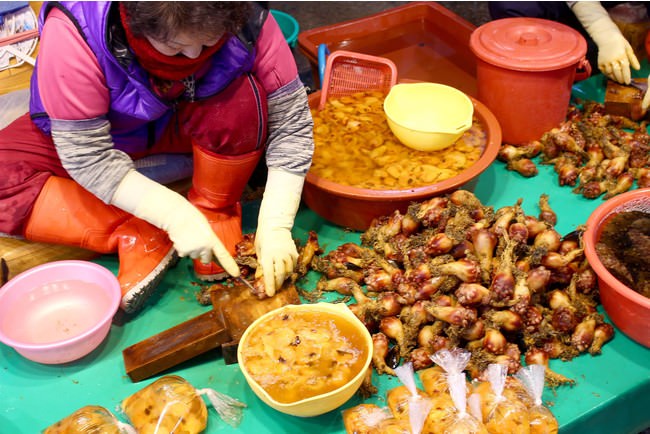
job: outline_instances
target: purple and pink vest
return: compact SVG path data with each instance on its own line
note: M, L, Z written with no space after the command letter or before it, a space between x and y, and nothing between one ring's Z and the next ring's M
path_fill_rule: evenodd
M160 137L170 118L174 107L172 103L160 99L151 89L147 72L134 60L124 67L112 53L106 43L109 27L108 18L112 2L45 2L42 7L39 19L39 28L42 28L48 13L53 7L58 7L72 20L96 57L105 77L110 93L110 105L107 117L111 125L111 133L115 147L128 153L142 152ZM255 50L249 48L235 36L231 36L213 57L208 72L198 79L195 85L195 99L203 99L216 94L224 89L236 78L251 71L255 60ZM37 60L31 84L30 112L33 122L46 134L50 134L50 120L45 110L40 96L37 75L38 62Z

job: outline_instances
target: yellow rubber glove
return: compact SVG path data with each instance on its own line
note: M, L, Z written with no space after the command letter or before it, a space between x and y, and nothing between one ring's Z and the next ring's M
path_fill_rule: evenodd
M202 213L191 204L181 195L133 170L127 174L121 182L111 201L112 204L142 219L167 232L180 257L188 256L194 259L199 259L204 263L209 263L214 256L224 270L234 277L238 277L240 273L238 265L219 239Z
M255 240L256 254L263 271L266 294L271 297L282 285L284 281L293 271L296 265L298 256L296 245L292 237L291 232L299 205L305 176L290 173L280 169L270 168L268 172L268 176L258 218L258 225Z
M609 78L623 84L629 84L631 80L630 67L639 70L640 64L631 46L622 34L607 12L599 2L583 1L578 1L572 7L574 14L594 41L598 48L598 69Z

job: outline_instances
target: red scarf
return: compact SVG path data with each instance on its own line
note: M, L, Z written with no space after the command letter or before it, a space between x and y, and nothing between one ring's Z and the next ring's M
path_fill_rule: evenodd
M136 57L143 68L152 75L163 80L179 81L194 74L209 61L210 57L219 50L225 41L226 37L222 37L214 46L204 48L198 58L192 59L183 55L167 56L157 51L146 38L135 37L128 26L125 7L120 3L120 15L128 43L134 52Z

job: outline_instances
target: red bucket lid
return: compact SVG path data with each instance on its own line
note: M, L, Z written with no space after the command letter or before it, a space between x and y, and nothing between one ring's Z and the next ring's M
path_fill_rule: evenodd
M587 49L587 44L583 36L577 31L566 25L553 21L537 18L517 17L500 19L489 22L477 28L472 34L470 40L470 47L478 58L488 63L504 68L523 71L544 71L560 69L575 64L585 56Z

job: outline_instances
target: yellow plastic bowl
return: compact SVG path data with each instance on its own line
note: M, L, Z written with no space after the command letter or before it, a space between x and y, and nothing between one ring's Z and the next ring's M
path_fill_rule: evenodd
M464 93L452 87L437 83L422 82L418 83L404 83L393 86L384 101L384 109L389 127L395 135L404 145L419 151L431 151L443 149L451 145L461 137L463 133L471 127L474 108L471 99Z
M240 368L246 380L253 391L263 402L276 410L286 414L302 417L318 416L338 408L350 399L359 388L363 381L372 360L372 339L368 330L344 303L314 303L316 304L292 305L287 305L267 313L258 318L246 329L239 342L237 355ZM246 368L243 352L252 333L256 329L270 317L289 311L316 312L344 319L353 325L354 333L358 333L362 338L367 356L361 369L348 383L330 392L289 403L281 403L272 398L252 377Z

